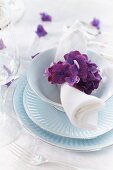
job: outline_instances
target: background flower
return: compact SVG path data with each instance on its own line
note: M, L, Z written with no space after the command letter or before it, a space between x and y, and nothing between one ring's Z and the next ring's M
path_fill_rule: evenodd
M38 36L41 37L48 35L47 34L47 32L42 25L38 25L37 28L37 30L35 31Z
M52 21L52 17L48 14L43 12L44 13L40 13L41 17L42 22L43 21L47 21L51 22Z
M91 21L91 25L97 28L98 29L100 29L100 20L96 18L95 18Z

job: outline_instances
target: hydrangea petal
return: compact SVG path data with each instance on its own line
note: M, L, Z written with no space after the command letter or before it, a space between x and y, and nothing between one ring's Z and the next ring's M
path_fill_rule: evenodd
M87 60L86 56L85 56L81 54L77 51L73 51L65 55L64 56L65 60L70 64L74 64L75 59L76 60L79 66L79 73L78 73L81 78L86 78L87 76Z
M95 27L99 30L100 28L100 20L96 18L93 18L92 22L91 20L91 25Z
M36 32L35 30L36 34L40 37L39 38L47 35L47 32L42 25L38 25L37 28Z
M47 21L51 22L52 21L52 17L48 14L43 12L41 14L40 12L41 18L42 21Z

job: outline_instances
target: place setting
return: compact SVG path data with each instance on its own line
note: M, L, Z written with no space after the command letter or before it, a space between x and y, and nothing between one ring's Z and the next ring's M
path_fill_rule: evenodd
M113 89L113 35L112 31L113 24L111 18L113 11L113 4L111 1L107 2L95 1L76 1L70 0L62 1L62 9L61 6L61 1L44 1L40 0L32 2L27 0L0 0L0 169L4 170L8 169L13 170L17 169L22 170L37 169L48 170L52 169L76 170L111 170L113 165L112 159L113 155Z
M29 65L25 75L20 77L14 93L13 100L14 109L23 126L34 135L44 141L56 147L74 151L85 152L97 151L107 147L113 145L113 116L112 112L113 108L112 101L113 103L113 82L112 77L113 68L112 63L105 59L108 57L104 57L95 51L90 49L88 44L94 35L95 28L90 27L84 23L77 21L66 29L58 43L55 47L39 53L37 53ZM97 33L100 34L100 32L97 28ZM95 40L94 44L96 44Z

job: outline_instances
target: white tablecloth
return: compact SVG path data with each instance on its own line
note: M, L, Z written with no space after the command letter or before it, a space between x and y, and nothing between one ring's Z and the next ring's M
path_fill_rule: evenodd
M60 36L63 32L63 27L66 25L70 25L77 18L81 20L90 21L94 17L98 18L109 28L109 24L113 25L113 0L106 1L100 0L101 1L93 0L56 0L58 1L52 0L25 0L25 13L23 17L20 22L16 23L17 40L19 47L20 51L21 63L20 73L23 74L26 70L28 64L31 59L30 55L36 53L34 52L42 51L55 45L59 39ZM32 151L36 148L37 153L48 155L53 158L58 160L67 161L76 165L83 168L91 168L97 170L113 170L113 147L108 148L104 150L95 152L87 153L77 153L54 147L39 140L37 140L37 146L34 139L28 132L23 130L19 138L16 142L27 150ZM15 156L9 151L10 145L1 149L0 150L0 170L31 170L29 169L36 170L40 169L44 170L48 170L52 169L57 170L61 168L50 165L46 165L38 167L30 166L26 165L23 161L19 159ZM34 33L38 24L44 24L46 30L49 32L48 36L43 38L39 40ZM39 14L41 12L47 12L52 15L53 19L53 23L42 23ZM32 52L29 52L31 48L32 44ZM66 170L66 168L62 168L62 170Z

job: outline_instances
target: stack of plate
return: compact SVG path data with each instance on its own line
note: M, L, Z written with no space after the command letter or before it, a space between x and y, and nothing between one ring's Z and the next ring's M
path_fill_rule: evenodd
M110 85L111 81L109 84L104 83L103 88L98 91L97 94L103 97L107 96L108 100L106 102L106 106L99 114L99 121L98 126L96 130L89 130L81 129L77 128L71 124L66 114L55 107L55 101L54 99L58 100L58 96L55 97L54 91L50 93L49 85L45 84L48 82L42 83L43 78L42 73L44 73L45 65L49 66L51 59L55 52L55 49L52 49L38 55L31 64L28 70L27 76L22 77L19 82L15 91L13 101L15 110L18 115L26 128L41 139L49 143L62 148L79 151L95 151L104 148L113 144L113 97L109 98L110 96L105 87ZM47 91L42 96L41 88ZM48 91L50 98L46 100L47 96ZM102 89L105 89L105 93L102 93ZM58 107L62 106L56 102ZM33 72L31 68L35 71L35 75ZM38 72L36 71L38 67ZM40 60L42 63L41 65Z

